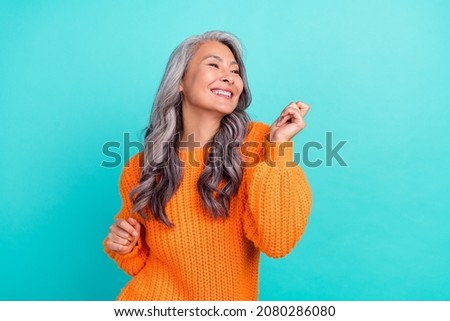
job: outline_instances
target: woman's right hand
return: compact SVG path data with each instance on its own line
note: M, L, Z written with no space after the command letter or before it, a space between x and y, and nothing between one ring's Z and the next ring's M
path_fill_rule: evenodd
M136 244L139 238L141 225L135 219L130 217L126 220L122 219L123 218L116 219L114 223L110 226L109 231L110 231L107 237L106 244L107 248L111 251L120 254L125 254L130 253Z

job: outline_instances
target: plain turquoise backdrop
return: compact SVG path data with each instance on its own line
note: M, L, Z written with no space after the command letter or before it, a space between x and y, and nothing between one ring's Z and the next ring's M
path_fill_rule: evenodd
M109 141L123 142L125 132L136 142L147 121L151 104L169 55L178 43L188 36L217 28L235 33L243 43L253 101L248 111L252 118L270 124L291 100L303 100L311 105L307 128L295 138L295 150L300 153L305 143L314 141L324 145L327 131L333 134L333 145L346 140L340 152L348 167L333 162L332 166L303 167L313 189L313 207L306 233L290 255L278 260L262 257L260 272L260 300L450 300L450 203L449 198L450 42L450 2L446 0L284 1L116 1L4 1L0 1L0 180L1 210L0 233L0 300L113 300L129 278L103 253L102 242L120 205L117 184L122 164L114 168L104 168L101 161L110 160L102 152L102 146ZM324 149L311 152L312 159L325 159Z

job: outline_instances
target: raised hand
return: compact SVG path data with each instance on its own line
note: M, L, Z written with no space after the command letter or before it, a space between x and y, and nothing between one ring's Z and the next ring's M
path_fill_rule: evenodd
M305 128L306 124L304 118L308 111L310 107L306 104L298 101L299 102L291 102L288 106L284 108L280 115L275 122L271 125L270 130L270 142L282 142L291 140L298 132Z

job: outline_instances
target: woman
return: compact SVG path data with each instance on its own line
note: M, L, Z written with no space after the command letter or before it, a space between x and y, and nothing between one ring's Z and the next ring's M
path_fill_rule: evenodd
M132 278L118 296L118 300L256 300L260 251L271 257L281 257L290 252L304 231L311 206L310 188L302 171L293 161L293 148L292 137L305 127L304 118L309 108L306 104L299 102L289 104L271 126L258 122L251 122L245 111L251 100L240 44L233 35L218 30L187 38L172 53L155 99L145 139L144 151L131 158L123 169L119 184L123 204L104 242L105 251Z

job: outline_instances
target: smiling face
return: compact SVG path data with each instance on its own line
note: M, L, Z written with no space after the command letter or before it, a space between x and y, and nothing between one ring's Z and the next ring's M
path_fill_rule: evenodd
M243 81L239 74L239 67L231 50L225 45L219 42L211 41L200 45L190 61L186 72L180 84L180 90L183 94L183 112L193 112L197 113L202 112L215 113L222 117L233 112L237 105L241 94L243 90Z

